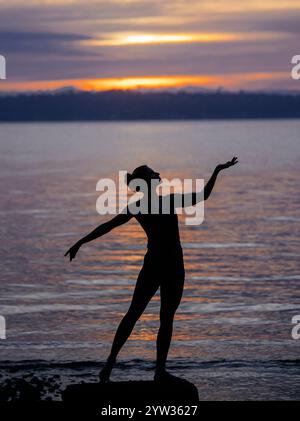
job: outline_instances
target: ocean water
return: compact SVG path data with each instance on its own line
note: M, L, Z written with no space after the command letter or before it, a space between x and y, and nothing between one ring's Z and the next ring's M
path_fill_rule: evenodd
M96 183L102 177L116 178L119 170L130 170L146 162L165 177L208 178L216 165L235 156L239 156L239 164L221 174L210 198L205 204L205 220L200 226L187 226L183 216L179 220L186 267L186 281L183 299L177 313L169 361L170 371L191 381L198 386L200 400L265 399L300 399L300 341L292 338L292 317L300 313L300 182L300 120L233 121L4 124L0 124L0 212L1 222L0 263L0 314L6 317L7 340L0 340L0 381L34 376L50 386L43 391L43 396L59 399L59 392L66 384L83 381L97 381L97 373L108 354L116 327L129 306L133 290L146 248L146 238L137 223L133 221L81 249L76 259L71 264L63 254L76 241L108 218L96 213ZM150 379L153 374L156 335L159 324L159 292L152 300L121 353L111 379Z

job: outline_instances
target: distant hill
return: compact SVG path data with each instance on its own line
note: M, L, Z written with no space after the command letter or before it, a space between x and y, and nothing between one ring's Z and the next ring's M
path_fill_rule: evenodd
M232 119L277 118L300 118L300 93L290 93L238 92L234 93L225 91L191 92L157 92L123 91L87 92L72 90L67 88L53 92L37 93L8 94L0 96L0 122L33 121L81 121L146 120L175 120L198 119Z

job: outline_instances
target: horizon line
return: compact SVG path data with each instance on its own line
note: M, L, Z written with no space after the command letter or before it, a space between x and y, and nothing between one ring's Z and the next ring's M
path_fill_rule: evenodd
M184 87L174 88L120 88L100 90L94 89L82 89L72 86L66 86L68 85L57 88L32 90L22 90L18 91L14 90L0 90L0 97L9 96L50 94L48 95L58 94L69 94L67 93L77 94L86 93L91 94L114 93L126 93L157 94L169 93L170 94L177 94L181 93L190 94L213 94L217 93L230 94L274 94L300 95L300 89L277 88L277 89L264 88L258 89L249 89L243 88L229 89L221 86L213 88L188 86Z
M300 84L296 83L294 89L292 87L289 71L278 71L276 72L253 72L231 73L225 75L221 74L167 75L142 75L101 78L75 79L48 80L28 81L11 81L7 79L0 82L0 92L48 91L68 88L76 90L88 91L135 90L146 90L153 91L186 89L187 90L209 90L213 89L261 91L262 90L291 90L300 91Z

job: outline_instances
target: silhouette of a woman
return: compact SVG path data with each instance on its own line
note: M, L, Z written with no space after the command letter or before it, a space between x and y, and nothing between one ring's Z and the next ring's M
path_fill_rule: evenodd
M84 244L102 236L117 227L127 222L134 216L146 233L148 240L148 248L144 260L143 266L138 276L130 307L120 323L115 335L110 354L99 375L102 382L108 381L117 356L131 333L136 323L143 313L147 305L156 292L160 288L161 307L160 312L160 326L157 337L157 355L154 381L167 380L175 377L166 371L166 362L172 336L174 315L180 303L183 291L185 271L178 227L178 221L175 204L180 202L175 200L175 193L169 196L171 204L169 214L162 213L161 196L157 196L159 205L159 213L142 213L132 214L128 206L124 211L107 222L99 226L89 234L81 239L66 252L65 256L69 255L70 261L74 259L80 247ZM132 174L127 174L127 183L135 179L141 179L145 181L147 186L147 197L149 209L151 209L151 180L161 181L160 174L147 166L143 165L135 169ZM231 161L217 166L204 188L203 200L207 200L210 195L220 171L234 165L238 162L235 156ZM181 197L181 203L190 203L195 206L200 197L195 193L190 193L188 198Z

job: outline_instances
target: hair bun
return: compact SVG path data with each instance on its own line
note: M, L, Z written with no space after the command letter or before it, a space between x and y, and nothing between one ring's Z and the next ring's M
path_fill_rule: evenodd
M128 185L132 179L132 177L133 177L131 173L127 172L125 178L126 184Z

